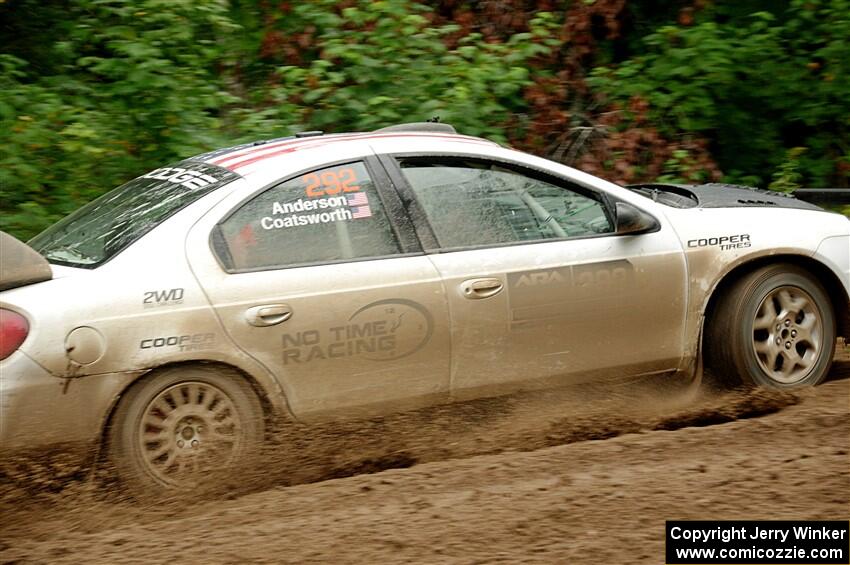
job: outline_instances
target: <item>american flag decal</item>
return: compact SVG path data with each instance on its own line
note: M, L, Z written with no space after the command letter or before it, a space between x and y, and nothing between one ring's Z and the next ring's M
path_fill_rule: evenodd
M352 213L352 217L355 219L371 217L372 213L369 204L367 196L364 192L358 192L354 194L347 195L347 201Z

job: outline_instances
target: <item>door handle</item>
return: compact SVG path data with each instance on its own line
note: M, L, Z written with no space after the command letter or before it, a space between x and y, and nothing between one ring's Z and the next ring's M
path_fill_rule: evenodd
M497 278L482 278L478 279L472 279L464 281L461 285L461 291L463 296L469 299L481 299L490 297L499 293L503 288L503 284L501 280Z
M289 319L292 315L292 310L287 304L269 304L249 308L245 313L245 317L248 323L254 326L260 327L276 325Z

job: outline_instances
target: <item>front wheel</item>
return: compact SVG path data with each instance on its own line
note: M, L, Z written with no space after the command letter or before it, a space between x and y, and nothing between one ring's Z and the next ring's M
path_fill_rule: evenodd
M226 479L251 460L260 448L264 433L262 410L259 401L250 386L240 374L227 369L197 366L166 369L152 374L135 384L120 401L109 430L109 457L119 477L132 493L144 495L215 488L215 480Z
M763 267L744 276L734 284L721 296L707 324L706 359L712 372L728 382L730 377L738 376L744 383L774 389L789 389L815 385L823 381L829 371L834 353L836 334L835 317L829 297L821 284L807 271L794 265L780 264Z

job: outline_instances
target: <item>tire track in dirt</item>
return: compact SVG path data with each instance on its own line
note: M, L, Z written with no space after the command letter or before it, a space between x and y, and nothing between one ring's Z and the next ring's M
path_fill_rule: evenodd
M663 402L665 410L639 403L625 404L615 395L602 403L620 413L598 414L591 409L570 419L548 413L546 398L514 400L498 414L466 407L467 413L447 415L429 431L443 431L453 423L478 420L479 428L469 434L486 442L477 449L488 449L502 438L515 450L420 464L413 467L289 487L277 486L230 500L186 500L154 505L109 502L17 509L16 524L4 523L0 559L28 562L153 563L407 562L656 563L663 559L664 519L843 519L850 509L850 379L843 379L794 395L738 391L675 408ZM352 448L368 439L374 452L401 447L396 442L411 436L381 437L391 426L382 420L352 439ZM458 444L446 448L450 454L477 448L469 438L449 437ZM571 440L629 430L641 429L602 441ZM523 440L555 446L529 451ZM422 458L429 456L425 444L419 444ZM595 429L605 421L609 430ZM347 460L341 452L335 462Z
M192 500L229 499L268 489L325 481L433 462L510 452L526 452L559 445L614 438L625 434L711 425L770 414L799 402L805 394L743 389L695 395L654 383L595 383L552 391L541 391L441 406L378 418L327 423L315 425L292 424L276 429L252 471L228 479L223 486L207 492L202 488L192 494ZM0 481L0 529L5 537L26 533L45 513L65 516L60 528L72 527L88 532L92 526L84 515L106 516L111 523L122 523L187 513L185 500L180 497L148 503L129 500L108 476L108 469L102 469L99 478L76 467L65 467L49 453L44 458L15 466L6 465L6 474Z

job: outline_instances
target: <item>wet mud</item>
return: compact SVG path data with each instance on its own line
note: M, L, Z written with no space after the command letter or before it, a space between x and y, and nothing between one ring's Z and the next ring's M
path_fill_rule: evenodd
M69 465L52 453L26 462L6 462L0 482L0 562L260 562L553 562L662 562L664 518L847 518L850 514L850 357L844 349L824 386L794 393L742 389L699 393L661 388L658 384L614 383L488 399L367 420L278 426L272 433L262 455L245 474L230 479L224 489L201 489L191 495L153 501L129 499L103 467L96 473Z

